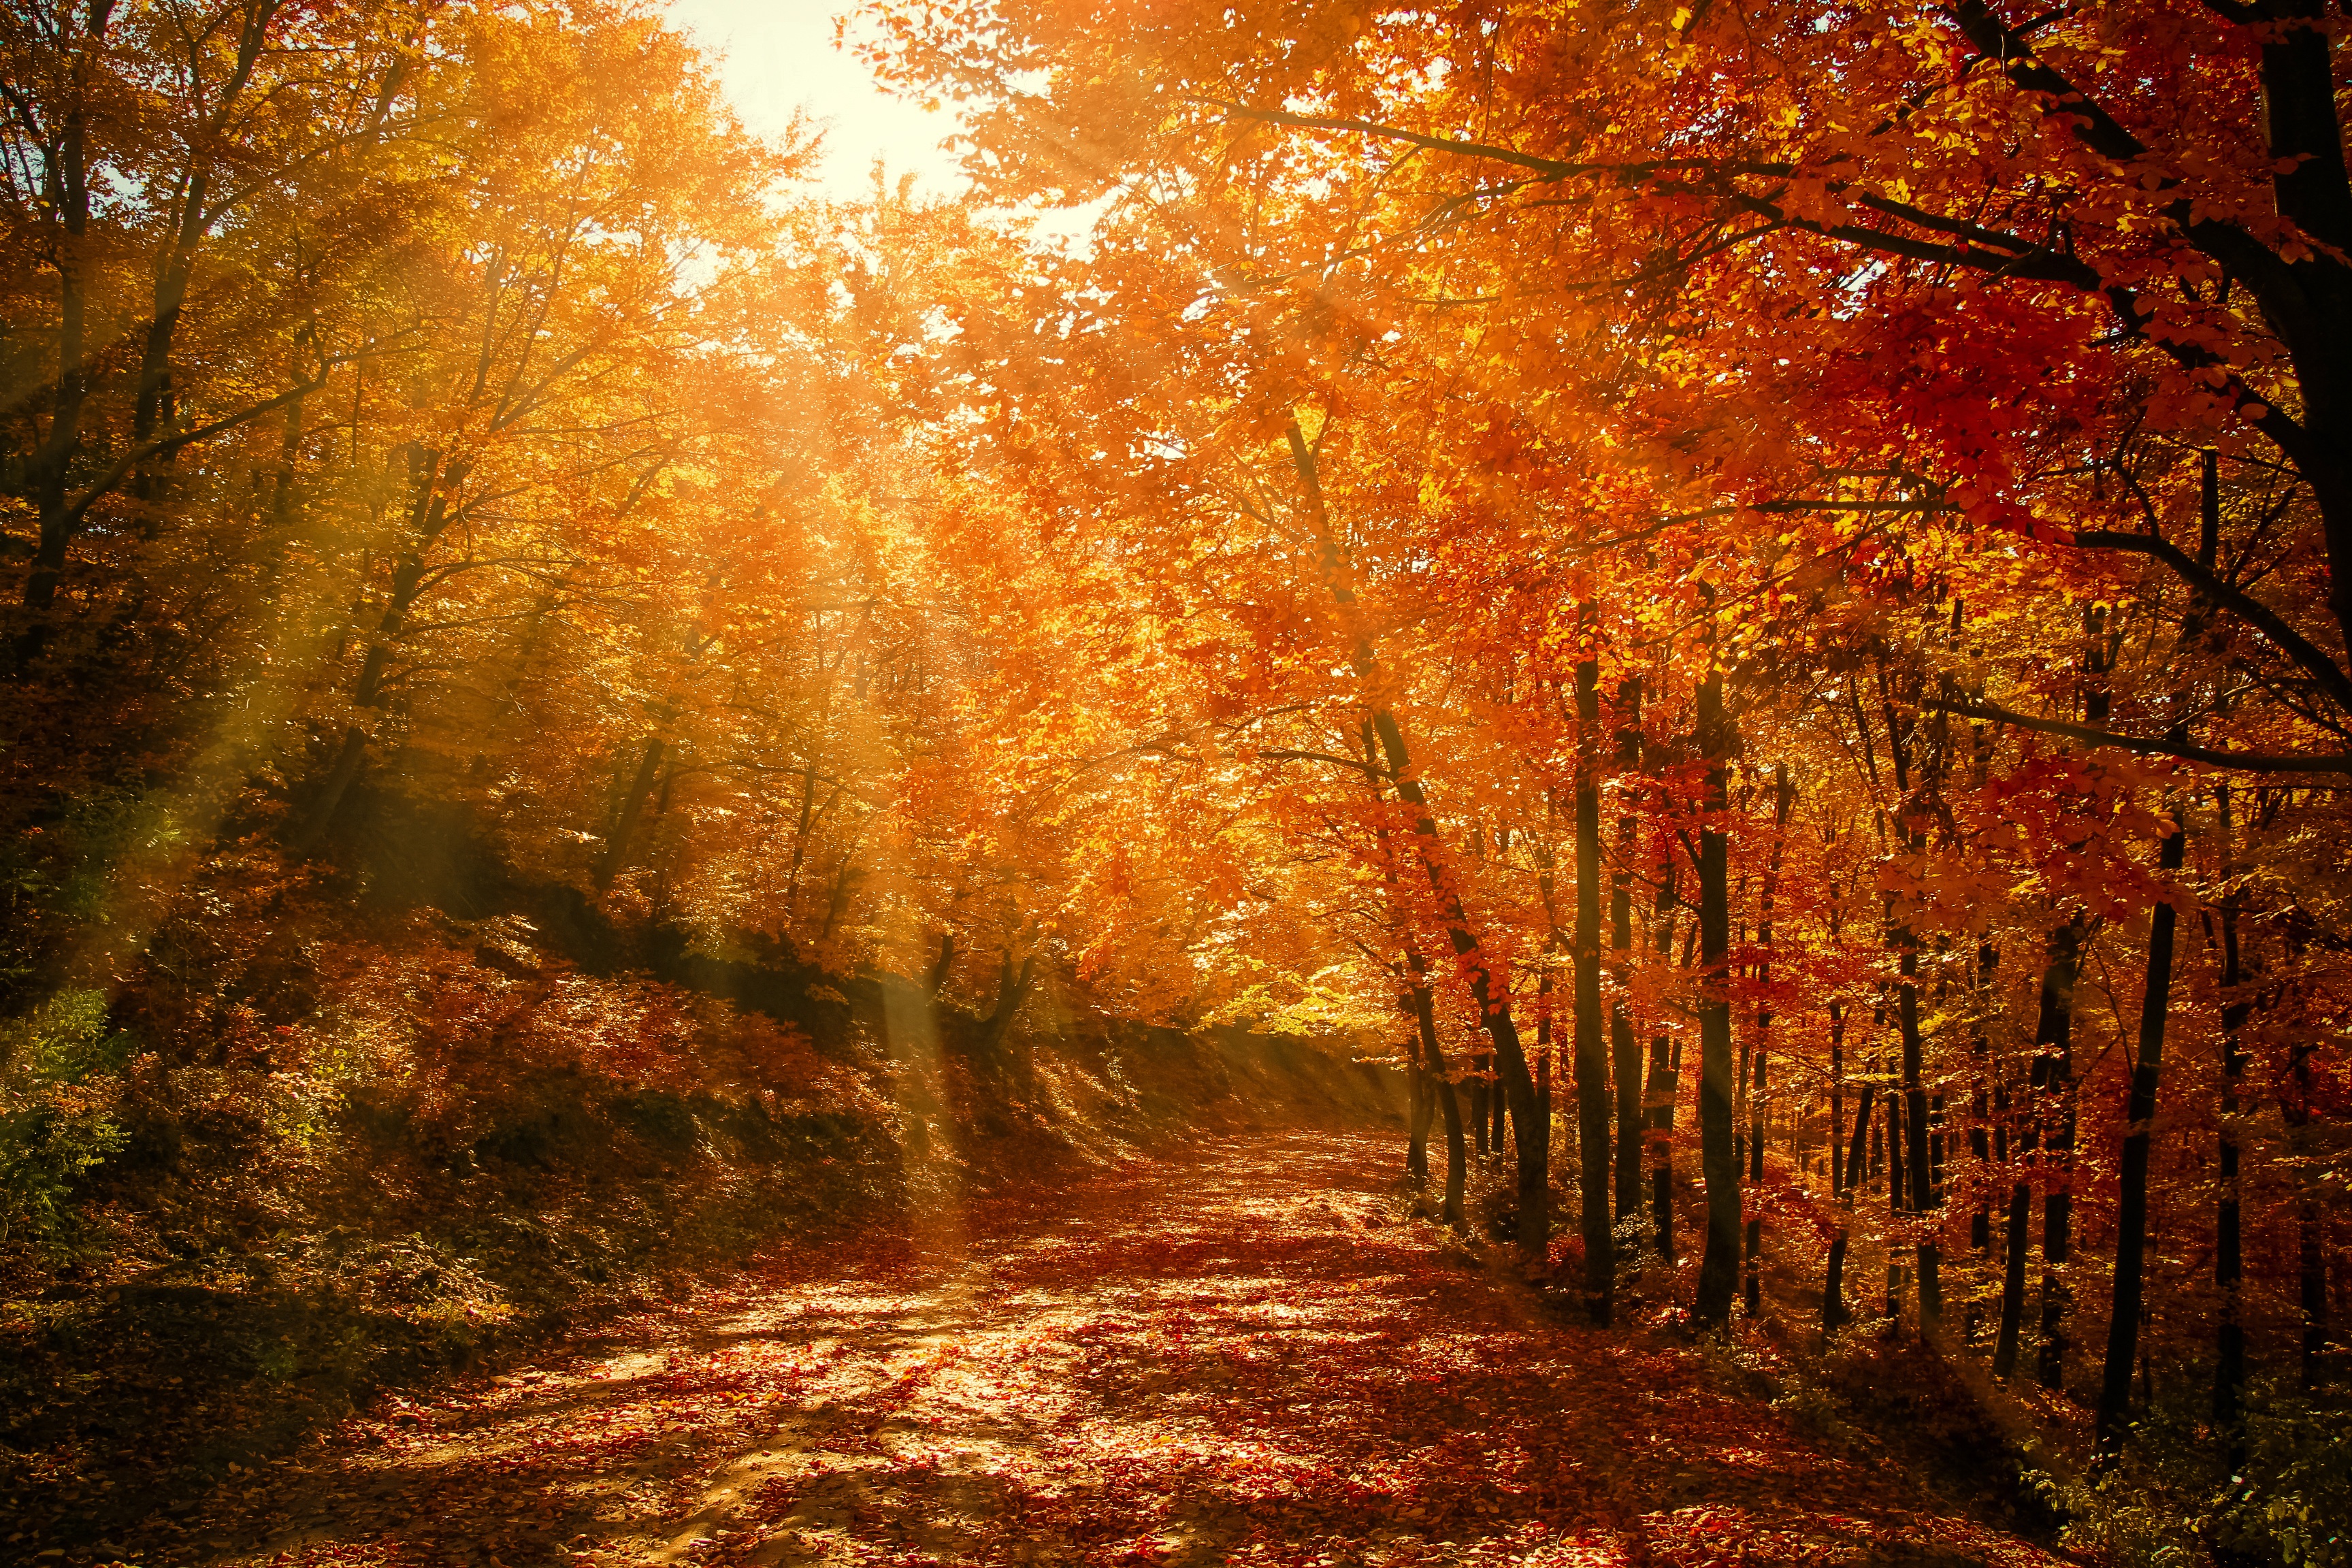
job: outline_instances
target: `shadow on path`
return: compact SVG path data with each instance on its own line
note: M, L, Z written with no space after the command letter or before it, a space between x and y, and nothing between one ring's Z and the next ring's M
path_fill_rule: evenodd
M914 1236L794 1260L679 1306L632 1319L566 1359L349 1423L309 1464L233 1483L185 1524L159 1521L120 1547L129 1563L619 1567L623 1564L1385 1563L2053 1563L2041 1550L1946 1512L1892 1468L1835 1456L1790 1429L1767 1405L1714 1390L1706 1360L1668 1338L1564 1325L1512 1286L1466 1266L1381 1198L1392 1139L1296 1132L1248 1135L1049 1194L942 1205Z

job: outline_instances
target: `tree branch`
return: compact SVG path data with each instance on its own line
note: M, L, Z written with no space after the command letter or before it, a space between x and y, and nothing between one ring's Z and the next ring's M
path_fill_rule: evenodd
M2226 607L2254 626L2318 681L2339 706L2352 712L2352 678L2320 648L2292 628L2277 613L2231 584L2174 545L2158 536L2104 530L2078 532L2073 537L2077 547L2121 551L2147 555L2164 563L2185 582L2216 604Z
M2241 771L2271 773L2352 773L2352 755L2304 757L2219 751L2165 741L2124 735L2092 726L2025 715L1988 703L1923 698L1917 705L1923 710L1961 715L2145 754L2160 755Z

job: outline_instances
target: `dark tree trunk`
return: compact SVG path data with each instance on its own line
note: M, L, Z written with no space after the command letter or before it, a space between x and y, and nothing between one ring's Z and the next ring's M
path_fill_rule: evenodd
M1991 1094L1992 1070L1990 1031L1985 1028L1980 1014L1986 986L1997 963L1997 950L1990 944L1980 945L1972 989L1975 1016L1969 1032L1972 1081L1969 1135L1975 1199L1970 1216L1970 1248L1977 1258L1979 1271L1990 1248L1990 1197L1995 1166L1991 1143L1994 1110ZM1970 1345L1979 1342L1981 1321L1980 1289L1970 1289L1963 1336Z
M1775 769L1775 836L1761 889L1758 938L1757 983L1768 1000L1758 1007L1752 1086L1750 1089L1749 1181L1756 1207L1750 1210L1746 1235L1746 1310L1751 1318L1761 1313L1760 1277L1763 1240L1760 1204L1764 1186L1765 1107L1768 1080L1769 1047L1773 1014L1769 1001L1772 963L1773 918L1785 844L1785 835L1796 792L1784 763Z
M1408 961L1412 979L1408 996L1431 1081L1431 1089L1444 1122L1446 1141L1446 1173L1441 1212L1444 1223L1459 1232L1467 1228L1465 1204L1467 1150L1459 1100L1438 1040L1433 998L1425 981L1426 963L1417 951L1408 950Z
M1672 1182L1672 1147L1674 1124L1679 1095L1678 1064L1672 1037L1662 1023L1651 1041L1647 1101L1653 1215L1656 1248L1661 1261L1671 1268L1676 1260L1673 1225ZM1676 905L1676 870L1670 849L1658 869L1658 889L1654 909L1654 950L1656 963L1661 971L1673 964L1675 949L1673 911Z
M616 811L604 847L593 869L593 883L600 894L607 889L624 864L639 819L657 781L666 750L665 742L658 735L647 738L633 779Z
M1428 1134L1434 1116L1435 1105L1427 1070L1423 1065L1417 1039L1408 1044L1410 1106L1409 1136L1405 1167L1408 1187L1416 1192L1426 1189L1429 1175L1427 1152Z
M2042 1086L2049 1109L2045 1166L2049 1172L2043 1211L2043 1264L2037 1379L2046 1388L2063 1387L2066 1345L2064 1331L2070 1294L2066 1273L2071 1249L2071 1171L2075 1126L2074 1088L2071 1047L2072 1001L2081 960L2084 924L2080 916L2053 933L2051 963L2044 973L2042 1026L2037 1037L2044 1054L2036 1065L2047 1068Z
M1620 1225L1639 1214L1642 1204L1643 1082L1641 1049L1623 994L1631 977L1633 942L1631 886L1637 824L1630 814L1618 819L1618 866L1612 883L1611 908L1612 951L1615 954L1619 990L1610 1016L1612 1065L1615 1095L1616 1128L1615 1215ZM1628 773L1639 766L1641 753L1640 679L1630 678L1619 682L1616 701L1619 770Z
M1854 1191L1864 1168L1864 1142L1871 1113L1872 1086L1865 1080L1858 1100L1851 1152L1843 1147L1841 1127L1843 1110L1844 1005L1835 999L1829 1005L1832 1095L1831 1139L1832 1155L1832 1194L1840 1213L1828 1247L1822 1318L1824 1342L1832 1331L1851 1321L1844 1297L1843 1277Z
M1705 816L1700 835L1698 877L1700 887L1699 924L1703 991L1698 1009L1701 1042L1700 1123L1702 1173L1706 1192L1707 1228L1696 1306L1698 1320L1710 1327L1727 1327L1738 1277L1741 1199L1734 1147L1734 1070L1730 998L1727 843L1723 823L1727 808L1727 762L1733 748L1732 726L1724 712L1720 667L1712 663L1698 689L1698 738L1706 766Z
M1916 940L1906 928L1901 935L1900 977L1897 989L1897 1015L1902 1054L1904 1146L1907 1207L1921 1228L1916 1246L1921 1332L1931 1336L1939 1326L1941 1314L1939 1246L1933 1228L1939 1201L1931 1167L1927 1098L1923 1082L1923 1043L1917 1007L1918 952Z
M2310 1135L2313 1092L2310 1044L2298 1042L2291 1051L2289 1080L2281 1102L2295 1171L2298 1292L2302 1328L2298 1363L2298 1385L2306 1394L2321 1387L2329 1326L2322 1214Z
M1574 805L1577 858L1576 911L1574 939L1574 1074L1578 1102L1581 1232L1585 1256L1584 1283L1588 1309L1597 1323L1607 1324L1612 1309L1614 1268L1610 1179L1609 1045L1603 1031L1600 981L1600 859L1598 783L1595 767L1601 722L1597 662L1587 658L1576 667L1578 728Z
M2025 1177L2038 1149L2038 1101L2045 1080L2044 1062L2037 1056L2024 1112L2019 1121L2015 1138L2018 1171L2011 1191L2004 1234L2003 1269L2000 1320L1991 1370L1996 1379L2006 1380L2013 1373L2021 1348L2026 1277L2030 1245L2032 1188ZM2045 981L2044 1006L2048 1002Z
M1425 789L1414 772L1410 750L1394 712L1380 705L1367 708L1387 775L1409 815L1417 850L1454 952L1464 963L1473 1002L1493 1047L1501 1088L1516 1112L1518 1246L1538 1259L1549 1254L1548 1129L1538 1127L1534 1113L1535 1087L1511 1009L1507 979L1491 969L1456 885ZM1341 616L1352 621L1358 605L1346 550L1330 527L1313 449L1295 421L1286 427L1286 437L1302 490L1303 509L1316 536L1324 583ZM1349 655L1356 675L1369 693L1381 689L1381 668L1369 635L1359 629Z
M2117 1243L2112 1313L2096 1420L2096 1440L2101 1456L2112 1458L2119 1450L2129 1412L2130 1384L2145 1296L2144 1279L2151 1123L2156 1111L2173 964L2177 914L2171 902L2159 902L2152 913L2143 1006L2138 1028L2137 1053L2128 1091L2126 1131L2121 1161ZM2185 805L2159 855L2159 869L2168 876L2181 869L2185 854Z
M1904 1099L1900 1093L1889 1092L1885 1108L1887 1161L1890 1231L1898 1233L1910 1209L1907 1193L1907 1168L1900 1154L1903 1149ZM1899 1327L1905 1273L1900 1245L1891 1238L1887 1248L1885 1310L1890 1333Z
M393 645L427 580L424 556L456 515L449 499L467 476L467 464L456 460L442 468L440 454L414 444L407 447L412 492L409 544L395 567L386 605L362 661L352 700L360 710L383 707ZM316 849L363 763L370 736L360 724L349 725L336 762L304 819L288 839L289 851L299 857Z
M2215 1281L2220 1294L2216 1371L2212 1409L2214 1424L2225 1433L2233 1471L2242 1460L2242 1438L2238 1430L2245 1377L2244 1342L2242 1315L2241 1152L2237 1121L2241 1109L2241 1089L2247 1063L2240 1035L2251 1013L2251 1005L2237 994L2243 983L2236 889L2226 892L2220 913L2221 940L2221 1081L2220 1131L2220 1193L2216 1219ZM2219 824L2225 858L2234 849L2229 786L2225 781L2216 786ZM2235 868L2224 865L2225 877Z

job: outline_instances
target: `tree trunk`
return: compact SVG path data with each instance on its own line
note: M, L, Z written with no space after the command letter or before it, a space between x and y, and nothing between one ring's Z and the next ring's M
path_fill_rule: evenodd
M2319 1201L2317 1163L2311 1149L2312 1098L2311 1045L2298 1041L2291 1050L2287 1089L2281 1099L2296 1190L2297 1271L2301 1327L2297 1385L2307 1394L2321 1387L2329 1324L2322 1215Z
M1409 998L1431 1079L1431 1087L1444 1125L1447 1152L1446 1173L1441 1211L1443 1221L1458 1232L1467 1228L1465 1203L1467 1152L1459 1100L1438 1040L1432 994L1425 983L1426 964L1418 950L1408 949L1408 963L1412 978Z
M1439 829L1399 722L1389 708L1374 704L1367 708L1392 786L1410 812L1416 845L1456 957L1461 961L1475 1005L1493 1047L1501 1087L1511 1107L1517 1137L1519 1247L1539 1259L1549 1248L1548 1130L1538 1126L1534 1112L1535 1088L1512 1013L1507 981L1488 963L1448 864ZM1354 635L1349 657L1359 680L1368 693L1380 691L1384 682L1370 637L1353 624L1357 601L1346 552L1330 527L1313 451L1295 420L1286 426L1286 437L1302 489L1305 511L1318 541L1320 567L1328 590Z
M1909 1209L1907 1164L1902 1156L1905 1101L1902 1094L1889 1092L1885 1109L1887 1157L1890 1237L1886 1257L1885 1313L1889 1333L1899 1328L1905 1273L1901 1249L1895 1238Z
M1407 1049L1410 1103L1409 1136L1405 1164L1406 1181L1411 1191L1424 1191L1428 1184L1427 1142L1435 1107L1428 1074L1423 1064L1416 1038L1409 1042Z
M1618 990L1611 1006L1610 1027L1616 1116L1615 1215L1620 1225L1637 1215L1642 1205L1643 1068L1641 1050L1623 995L1631 976L1633 936L1631 880L1637 825L1634 816L1626 814L1617 821L1618 865L1611 887L1612 952L1616 955ZM1619 769L1629 773L1640 765L1640 679L1629 678L1619 682L1616 702Z
M982 1042L983 1058L993 1061L1033 984L1037 952L1033 950L1015 970L1012 949L1008 944L1002 952L997 998L990 1016L983 1023Z
M2017 1178L2011 1190L2004 1236L2004 1264L2000 1320L1991 1370L1994 1378L2006 1381L2013 1373L2020 1352L2030 1236L2032 1188L2025 1177L2038 1149L2038 1101L2045 1079L2043 1063L2038 1056L2032 1073L2031 1089L2016 1131ZM2047 978L2043 1004L2047 1006Z
M64 116L48 179L60 231L55 258L59 278L57 392L49 408L50 428L26 467L26 479L36 500L39 531L34 561L23 590L23 605L39 612L50 608L61 580L75 518L68 500L71 470L81 446L81 426L89 392L86 268L90 260L84 253L90 199L88 180L88 96L112 8L111 0L96 0L88 7L83 41L74 63L74 99ZM27 628L18 651L21 659L37 654L44 627L38 621ZM60 21L59 32L70 30L70 21Z
M2177 910L2168 900L2153 910L2136 1060L2128 1092L2126 1134L2122 1151L2117 1245L2108 1342L2096 1421L2096 1441L2101 1457L2111 1460L2119 1451L2129 1411L2130 1384L2145 1295L2144 1279L2151 1123L2156 1111L2174 955ZM2168 876L2181 869L2185 854L2185 804L2178 807L2174 829L2163 841L2158 868Z
M2220 1294L2216 1371L2212 1409L2214 1424L2225 1433L2233 1471L2242 1460L2242 1438L2238 1429L2245 1375L2242 1312L2241 1152L2238 1125L2241 1089L2247 1063L2240 1035L2251 1013L2251 1005L2236 994L2245 979L2242 964L2236 889L2227 889L2220 911L2222 955L2221 978L2222 1078L2220 1124L2220 1193L2216 1219L2215 1281ZM2234 848L2229 785L2225 781L2216 786L2219 826L2223 847L2225 881L2235 868L2226 862Z
M1864 1167L1864 1141L1871 1116L1872 1085L1865 1079L1858 1100L1851 1152L1842 1147L1840 1125L1843 1110L1844 1009L1843 1002L1834 1000L1829 1005L1832 1088L1832 1197L1841 1212L1828 1247L1822 1318L1824 1343L1832 1331L1852 1320L1843 1297L1843 1267L1849 1245L1850 1220L1855 1190Z
M1761 888L1758 936L1759 951L1757 979L1759 989L1768 999L1758 1007L1753 1079L1750 1090L1749 1177L1753 1203L1759 1205L1764 1186L1765 1099L1768 1087L1769 1040L1773 1014L1769 1000L1772 962L1773 918L1785 845L1785 835L1796 792L1785 763L1775 764L1775 835ZM1764 1237L1759 1205L1749 1212L1746 1239L1746 1309L1751 1319L1761 1313L1760 1274Z
M664 741L657 735L648 737L632 781L615 813L603 849L593 868L593 883L600 893L606 890L624 864L635 826L657 780L666 748Z
M1702 999L1698 1007L1701 1042L1700 1123L1702 1173L1706 1191L1707 1230L1696 1304L1697 1319L1712 1328L1727 1327L1738 1276L1741 1200L1733 1145L1733 1061L1730 1000L1727 846L1723 819L1727 811L1727 761L1734 745L1731 726L1723 710L1721 668L1712 662L1698 689L1698 739L1706 764L1705 817L1700 836L1699 863Z
M1661 1261L1671 1268L1676 1260L1673 1226L1672 1182L1672 1138L1679 1091L1678 1073L1672 1036L1664 1030L1663 1020L1652 1037L1647 1092L1653 1212L1656 1248ZM1657 965L1662 970L1673 964L1675 945L1673 911L1677 903L1675 868L1670 847L1658 870L1658 889L1654 909L1654 950Z
M2053 935L2053 954L2043 980L2042 1028L2037 1035L2044 1054L2036 1066L2047 1066L2043 1085L2050 1110L2044 1164L2050 1171L2044 1199L2042 1244L2044 1267L2041 1303L2041 1331L2036 1377L2044 1387L2062 1388L2066 1344L2064 1327L2070 1295L2066 1274L2071 1241L2071 1166L2075 1128L2074 1089L2071 1047L2072 999L2081 961L2084 924L2080 915Z
M1896 999L1902 1057L1904 1154L1908 1168L1906 1173L1906 1206L1921 1227L1916 1245L1921 1333L1932 1336L1940 1325L1941 1307L1938 1242L1933 1228L1939 1203L1931 1167L1927 1099L1923 1081L1923 1043L1917 1008L1918 942L1906 925L1899 937L1902 946Z
M1609 1047L1603 1029L1600 985L1600 858L1598 784L1595 766L1601 721L1597 661L1586 658L1575 668L1578 734L1575 771L1575 827L1577 849L1576 915L1574 939L1574 1071L1579 1113L1580 1206L1587 1307L1596 1323L1608 1324L1612 1310L1614 1267L1610 1176Z
M1969 1037L1972 1074L1969 1144L1976 1196L1970 1217L1970 1244L1980 1279L1984 1261L1990 1249L1992 1172L1996 1169L1992 1146L1994 1110L1991 1087L1993 1073L1990 1034L1981 1018L1985 988L1997 963L1997 951L1990 943L1980 944L1972 993L1972 1020ZM1970 1289L1964 1332L1965 1341L1973 1346L1980 1335L1981 1284Z

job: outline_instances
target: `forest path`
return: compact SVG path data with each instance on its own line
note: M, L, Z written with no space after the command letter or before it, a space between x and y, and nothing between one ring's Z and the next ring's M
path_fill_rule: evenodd
M230 1487L184 1525L142 1538L129 1563L534 1564L1300 1563L2047 1563L2054 1558L1937 1505L1886 1459L1840 1454L1800 1435L1765 1401L1716 1389L1737 1379L1663 1332L1601 1333L1568 1322L1418 1226L1391 1220L1394 1138L1287 1131L1228 1139L1058 1187L937 1205L925 1232L792 1260L689 1301L624 1321L563 1358L348 1425L305 1460Z

